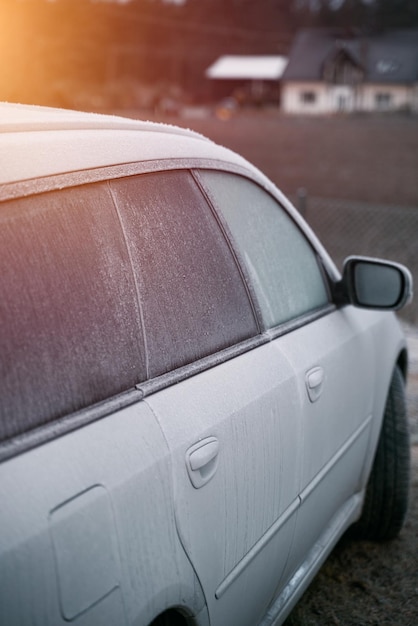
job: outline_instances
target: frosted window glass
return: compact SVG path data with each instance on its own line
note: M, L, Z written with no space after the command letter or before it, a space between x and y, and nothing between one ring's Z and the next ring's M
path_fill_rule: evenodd
M263 315L263 321L267 327L273 327L325 305L328 301L327 290L314 252L303 234L276 200L257 185L242 177L220 172L202 171L201 175L210 197L225 219L234 238L252 281Z
M223 235L203 195L188 172L167 172L137 176L112 181L111 186L129 244L133 266L138 286L146 336L149 377L154 377L230 346L256 334L258 330L242 277Z
M144 349L138 321L135 287L127 251L111 196L105 183L52 192L3 203L0 218L0 378L1 392L0 415L0 439L8 438L129 389L145 378Z

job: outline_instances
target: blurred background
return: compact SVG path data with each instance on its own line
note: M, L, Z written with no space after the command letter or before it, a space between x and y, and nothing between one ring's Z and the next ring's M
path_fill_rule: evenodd
M414 0L2 0L0 4L0 97L6 100L19 100L60 106L100 108L122 107L158 108L162 100L170 98L179 106L194 103L208 103L219 97L235 95L254 104L280 101L280 74L272 75L268 89L262 83L262 74L257 84L249 85L250 80L239 81L233 72L217 80L208 74L208 69L223 55L252 55L288 57L296 36L303 29L332 28L340 39L364 37L401 29L418 29L418 3ZM381 62L390 63L391 59L382 58Z
M190 127L237 151L261 168L291 199L313 227L339 266L349 253L381 256L407 264L418 282L418 1L406 0L0 0L0 100L115 113ZM406 322L418 326L418 300L401 314Z

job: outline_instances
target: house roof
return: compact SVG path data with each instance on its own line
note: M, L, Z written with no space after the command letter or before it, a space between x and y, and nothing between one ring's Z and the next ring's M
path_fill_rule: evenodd
M283 75L283 81L321 81L324 62L334 55L344 50L354 62L362 68L367 82L394 84L407 84L418 82L418 30L395 31L367 37L363 36L346 37L341 31L330 29L308 29L300 32L296 37L289 56L289 62Z
M207 69L205 73L206 77L213 79L227 80L236 79L245 79L252 80L256 79L263 80L276 80L281 78L287 64L287 58L282 56L270 55L251 56L243 55L227 55L221 57Z

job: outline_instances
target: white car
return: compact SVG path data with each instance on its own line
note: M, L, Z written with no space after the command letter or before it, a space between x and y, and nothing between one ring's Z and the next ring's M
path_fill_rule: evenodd
M198 134L179 128L115 117L3 103L0 107L0 376L0 623L5 626L58 626L69 622L82 626L265 626L282 623L343 533L383 540L395 536L401 529L407 505L409 452L404 387L407 370L406 343L394 313L411 298L412 284L408 270L394 263L355 257L347 259L342 276L306 223L276 187L246 160Z

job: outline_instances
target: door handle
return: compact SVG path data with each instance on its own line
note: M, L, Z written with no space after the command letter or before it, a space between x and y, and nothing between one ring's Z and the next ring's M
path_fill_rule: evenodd
M325 380L325 375L324 371L322 367L319 366L307 371L305 381L308 394L310 401L313 402L317 401L321 395L323 390L323 384Z
M189 448L186 453L186 466L190 480L195 488L199 488L206 484L214 475L216 471L218 463L219 445L219 441L214 437L208 437Z

